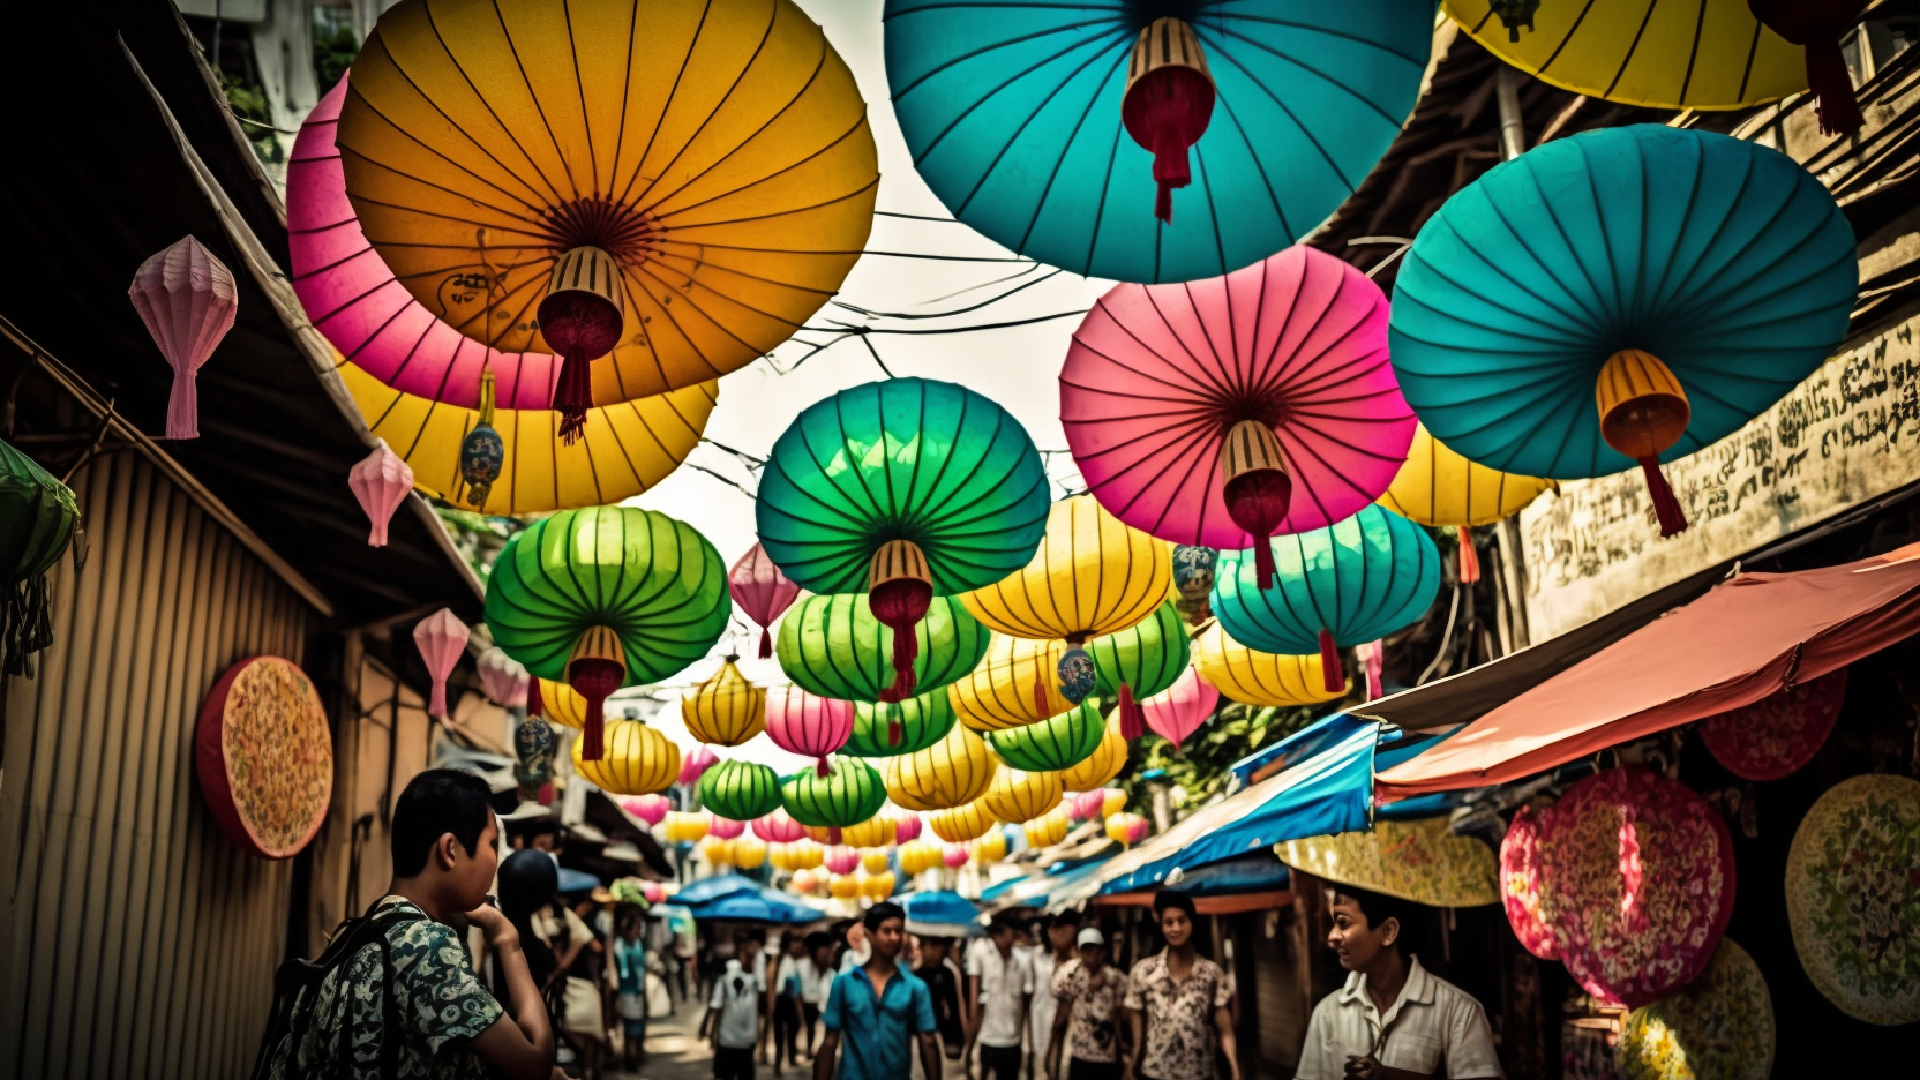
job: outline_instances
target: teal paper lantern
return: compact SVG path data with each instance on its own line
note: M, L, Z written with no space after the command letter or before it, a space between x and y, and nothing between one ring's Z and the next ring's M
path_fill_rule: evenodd
M879 812L887 798L882 775L864 761L849 756L833 759L824 776L816 768L807 768L786 778L781 785L781 804L793 819L807 826L843 829L870 819Z
M920 694L897 703L877 703L859 702L854 705L854 729L842 752L861 757L894 757L923 750L942 740L951 730L957 719L946 691L942 689ZM890 742L889 724L897 725L900 738L897 744Z
M781 616L776 639L776 655L782 669L795 684L818 696L864 702L885 701L896 677L889 660L894 648L895 632L872 617L867 596L856 594L802 596ZM915 643L912 676L922 692L938 690L972 671L985 654L992 634L955 598L938 597L931 600L926 616L912 626Z
M1105 734L1105 724L1094 701L1087 701L1066 712L1028 725L987 732L984 737L997 756L1008 765L1025 772L1056 772L1069 769L1088 758L1098 749Z
M738 821L750 821L771 813L782 806L781 780L775 770L766 765L737 760L725 760L706 770L698 784L698 791L702 804L716 816Z

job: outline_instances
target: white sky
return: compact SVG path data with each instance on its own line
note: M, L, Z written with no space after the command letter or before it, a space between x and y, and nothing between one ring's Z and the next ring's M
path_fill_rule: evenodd
M950 335L874 335L870 339L891 372L962 383L999 403L1024 424L1040 450L1066 449L1058 414L1057 377L1078 317L1023 327ZM885 377L861 342L850 338L812 357L798 370L780 376L765 359L722 379L721 397L705 434L712 440L762 458L802 409L845 388ZM890 109L882 43L881 0L798 0L799 6L824 26L827 36L853 70L867 103L881 168L878 210L950 217L915 171ZM938 298L1020 271L1021 265L955 263L866 256L852 270L838 299L869 311L938 312L983 301L1009 285L979 290L940 303ZM685 520L709 538L729 566L756 542L752 498L699 470L685 464L660 485L632 502ZM1063 273L980 311L947 320L920 323L880 320L878 326L945 326L1007 321L1087 308L1111 283ZM875 221L867 249L1006 258L1012 254L959 223L906 221L881 217ZM758 639L742 633L723 639L715 654L672 681L677 688L708 677L729 650L754 657ZM703 445L689 460L754 489L754 478L734 457ZM798 767L801 760L758 738L721 756L764 762L784 770ZM744 659L740 667L751 680L763 686L788 682L774 660ZM685 748L692 745L671 702L652 723ZM1079 476L1064 453L1047 456L1056 481L1078 488ZM860 318L831 304L812 320L812 326ZM791 341L774 354L784 367L809 351Z

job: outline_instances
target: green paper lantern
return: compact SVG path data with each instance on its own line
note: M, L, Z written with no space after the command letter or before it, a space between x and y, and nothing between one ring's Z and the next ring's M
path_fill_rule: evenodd
M570 685L588 701L583 731L584 758L596 761L601 755L602 706L606 697L620 687L657 682L674 675L708 653L727 626L732 607L726 579L728 570L711 544L689 525L661 513L630 507L606 506L559 512L510 539L489 576L484 611L496 645L538 677Z
M1136 700L1149 697L1171 687L1191 660L1190 631L1171 601L1162 603L1147 619L1125 630L1092 639L1084 646L1094 659L1096 671L1095 694L1103 697L1118 698L1124 685Z
M716 816L738 821L749 821L771 813L782 805L781 780L774 769L766 765L737 760L724 760L709 768L699 779L698 791L702 804Z
M786 778L781 785L781 804L793 819L807 826L843 829L874 817L886 802L886 792L882 775L865 761L842 756L832 761L825 776L814 768L807 768Z
M853 731L842 752L862 757L893 757L918 751L934 745L946 736L957 720L947 694L942 690L921 694L897 703L856 703ZM896 746L889 743L888 729L891 722L899 724L900 740Z
M1024 772L1056 772L1069 769L1091 756L1099 747L1105 732L1105 725L1095 701L1089 698L1071 710L1032 724L985 733L985 739L1003 762Z
M786 611L779 624L776 651L781 668L795 684L818 696L864 702L882 701L896 679L891 663L895 633L872 616L866 596L858 594L804 596ZM912 672L921 693L943 688L971 671L985 654L991 635L957 600L939 596L931 601L927 615L915 625L916 651Z
M46 572L68 548L79 515L73 491L12 446L0 440L0 674L33 675L32 655L53 643Z

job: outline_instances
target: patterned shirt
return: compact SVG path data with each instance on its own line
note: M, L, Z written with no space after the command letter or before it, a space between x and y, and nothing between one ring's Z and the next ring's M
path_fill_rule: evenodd
M1089 1062L1113 1062L1117 1060L1117 1028L1114 1011L1127 980L1126 973L1110 965L1103 969L1100 987L1092 988L1092 978L1077 958L1061 964L1052 976L1051 993L1061 1006L1071 1009L1065 1040L1065 1051L1072 1059Z
M324 977L315 996L311 1019L298 1025L273 1049L267 1069L271 1080L305 1077L380 1080L383 1037L398 1036L396 1076L405 1080L482 1080L487 1072L470 1047L473 1040L505 1013L502 1007L475 976L465 948L454 929L423 915L386 929L393 970L392 991L402 1025L400 1032L388 1032L385 1017L387 987L377 945L369 944ZM374 909L382 912L396 905L419 909L399 896L387 896ZM333 1058L344 1027L349 1063Z
M1188 979L1177 984L1170 974L1166 951L1143 960L1133 970L1124 1002L1126 1008L1144 1012L1145 1049L1138 1063L1138 1073L1153 1080L1209 1080L1214 1075L1213 1010L1228 1006L1233 991L1222 969L1212 961L1196 955Z

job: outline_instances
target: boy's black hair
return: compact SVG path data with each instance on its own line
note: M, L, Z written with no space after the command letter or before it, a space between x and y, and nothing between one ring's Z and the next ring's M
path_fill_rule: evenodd
M815 931L806 935L805 946L809 954L821 948L832 948L836 942L834 935L824 931Z
M888 901L881 901L868 909L863 918L863 924L869 932L875 932L887 919L896 919L905 920L905 912L899 905Z
M1328 889L1337 898L1352 901L1366 920L1369 929L1377 929L1390 918L1398 921L1400 931L1391 947L1399 949L1403 955L1414 955L1421 918L1421 905L1381 893L1343 884L1329 883Z
M1164 889L1154 895L1153 906L1154 916L1157 922L1168 909L1176 909L1183 911L1191 922L1196 919L1196 910L1190 895L1181 891Z
M440 837L450 832L470 856L478 850L480 838L493 815L490 803L490 789L485 780L475 774L453 769L427 769L411 779L398 797L392 817L390 852L393 875L402 878L417 876L425 869L431 850Z
M1019 920L1007 912L1001 912L993 915L989 923L989 934L996 935L1004 931L1008 932L1017 931L1020 926Z

